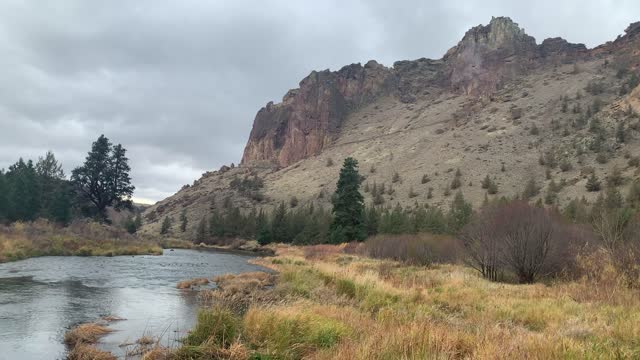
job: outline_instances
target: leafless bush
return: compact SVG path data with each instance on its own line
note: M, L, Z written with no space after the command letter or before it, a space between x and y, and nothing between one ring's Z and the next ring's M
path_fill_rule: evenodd
M458 260L461 249L457 239L448 236L427 234L407 235L387 236L379 235L368 239L365 243L365 250L370 257L385 259L390 259L403 262L414 265L429 265L435 263L452 263Z
M480 272L482 276L494 281L501 280L506 272L512 272L520 283L531 283L540 277L549 276L560 273L569 263L566 259L573 259L572 250L580 237L572 228L562 224L557 216L546 209L532 206L523 201L514 201L509 203L486 207L464 228L460 238L467 252L469 265Z

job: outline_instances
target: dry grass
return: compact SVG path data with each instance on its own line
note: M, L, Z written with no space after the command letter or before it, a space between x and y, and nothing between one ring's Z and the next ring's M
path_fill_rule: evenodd
M192 289L201 286L209 284L209 280L206 278L195 278L188 280L180 281L176 286L177 289Z
M68 353L67 358L69 360L117 360L117 357L110 353L98 349L93 345L79 343Z
M72 255L87 256L106 256L152 254L158 255L162 253L162 248L155 241L132 236L122 229L117 228L93 222L77 221L66 227L62 227L44 220L40 220L30 223L17 222L9 226L0 226L0 262L11 261L40 256L68 256Z
M579 259L578 264L585 272L579 279L547 284L522 285L493 283L481 278L471 269L458 265L413 266L394 261L374 259L344 253L344 246L304 248L278 245L276 257L253 259L254 263L276 270L279 274L253 273L217 276L218 289L203 291L200 295L213 304L200 314L198 324L180 348L172 351L154 348L143 358L147 359L368 359L571 359L640 358L640 293L622 286L613 266L597 254Z
M65 344L72 348L81 343L86 344L95 344L101 336L102 336L112 331L109 328L103 325L95 323L88 323L79 325L65 333L64 340Z

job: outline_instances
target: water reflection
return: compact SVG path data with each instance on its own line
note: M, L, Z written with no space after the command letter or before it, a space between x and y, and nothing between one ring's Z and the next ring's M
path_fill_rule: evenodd
M64 358L63 334L66 329L76 324L91 321L106 315L115 315L128 320L113 323L114 332L103 338L101 346L123 357L124 351L120 344L134 341L146 333L163 334L162 343L166 345L183 336L193 323L197 309L197 299L195 293L176 290L174 285L180 280L198 277L208 277L230 272L256 271L260 268L247 263L248 257L232 254L187 250L177 250L170 252L166 251L164 256L146 256L102 258L76 257L49 257L30 259L14 263L0 264L0 359L49 359Z

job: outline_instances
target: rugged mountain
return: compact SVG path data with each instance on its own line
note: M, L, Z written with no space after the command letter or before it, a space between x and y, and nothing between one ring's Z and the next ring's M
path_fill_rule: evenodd
M163 216L177 217L184 208L192 220L200 219L215 207L221 209L230 202L248 209L256 206L267 207L294 196L303 203L312 201L327 206L343 158L352 156L358 159L369 186L386 184L385 204L410 204L417 202L445 206L450 202L451 184L456 169L460 169L463 195L478 205L487 193L480 182L488 175L498 184L498 193L490 196L514 195L521 192L528 179L535 179L541 191L537 197L545 199L552 189L556 196L553 202L560 205L575 197L594 198L599 194L585 190L586 176L594 171L603 182L616 166L625 178L622 191L639 175L634 157L640 155L640 123L636 114L640 111L640 90L637 86L640 67L640 23L631 24L618 39L592 49L557 38L547 39L539 44L512 20L501 17L469 30L460 42L438 60L423 59L396 62L389 68L375 62L348 65L337 71L315 71L301 81L298 89L290 90L279 104L270 103L258 111L240 166L210 173L145 211L148 231L154 231ZM248 179L259 179L265 186L257 190Z

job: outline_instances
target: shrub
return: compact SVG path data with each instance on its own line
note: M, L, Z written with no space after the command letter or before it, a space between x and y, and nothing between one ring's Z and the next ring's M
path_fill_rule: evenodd
M587 181L586 186L587 191L591 192L595 192L600 191L601 187L601 183L598 179L594 173L592 173L590 177L589 177Z
M563 269L565 260L573 237L549 210L543 208L532 206L523 201L513 201L508 203L484 207L463 230L459 236L468 255L468 263L484 277L494 281L501 280L506 270L512 272L517 278L519 283L532 283L542 276L557 274Z
M388 259L403 262L414 265L429 265L435 263L452 263L458 260L461 249L459 242L454 238L449 236L421 233L413 235L379 235L369 238L365 243L365 252L373 258Z

